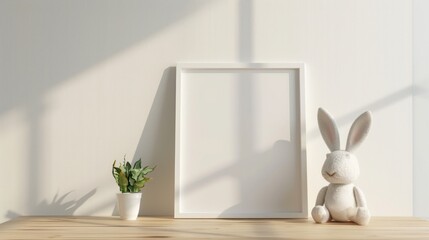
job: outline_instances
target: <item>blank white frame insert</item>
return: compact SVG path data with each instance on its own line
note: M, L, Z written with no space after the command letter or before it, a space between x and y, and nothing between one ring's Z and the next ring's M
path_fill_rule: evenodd
M175 198L175 218L307 218L307 190L304 95L304 63L237 64L227 63L223 64L179 63L177 67L176 100Z

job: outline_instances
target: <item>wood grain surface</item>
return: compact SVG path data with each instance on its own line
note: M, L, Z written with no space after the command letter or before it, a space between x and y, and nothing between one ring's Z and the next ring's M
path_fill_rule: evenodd
M374 217L368 226L360 226L350 223L339 223L317 224L309 219L177 219L158 217L141 217L136 221L127 221L121 220L117 217L58 217L50 216L48 217L20 217L14 220L0 224L0 239L112 239L157 239L161 238L184 239L232 238L251 239L333 239L429 239L429 222L421 219L409 217Z

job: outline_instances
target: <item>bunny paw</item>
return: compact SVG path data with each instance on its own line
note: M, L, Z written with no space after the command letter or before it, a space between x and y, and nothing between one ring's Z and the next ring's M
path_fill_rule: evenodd
M369 223L370 219L370 213L368 209L363 207L358 207L357 210L356 214L354 218L354 222L360 225L367 225Z
M322 206L318 205L320 206L316 206L313 208L311 213L313 218L316 223L325 223L330 219L330 215L328 210L326 207Z

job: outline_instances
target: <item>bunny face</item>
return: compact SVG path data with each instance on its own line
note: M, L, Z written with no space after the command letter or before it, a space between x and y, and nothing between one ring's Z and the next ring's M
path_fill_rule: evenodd
M321 133L324 140L331 152L327 156L324 164L322 168L322 175L328 182L338 184L349 184L358 178L359 174L359 167L357 159L351 152L355 150L365 138L370 128L371 122L371 112L366 112L361 115L355 120L350 129L345 150L340 150L340 140L337 126L333 118L324 110L320 107L318 114L318 122Z
M338 150L340 151L335 151L326 155L326 159L323 166L321 171L323 176L328 182L336 184L347 184L351 183L357 179L359 175L360 171L357 159L354 154L349 153L351 152L344 151Z

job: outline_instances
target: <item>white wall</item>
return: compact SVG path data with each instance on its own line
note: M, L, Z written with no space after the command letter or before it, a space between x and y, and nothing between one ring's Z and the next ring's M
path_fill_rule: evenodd
M1 175L0 221L24 214L44 214L110 215L114 212L116 187L110 173L112 160L121 158L126 153L129 160L143 158L146 164L158 164L153 181L145 188L142 214L173 215L175 64L180 61L201 62L305 62L307 69L306 93L309 200L311 206L320 187L326 184L319 172L327 149L317 129L316 116L317 108L322 105L337 118L344 143L348 129L355 117L365 110L373 110L374 123L370 135L356 153L361 163L361 176L357 184L365 191L373 215L412 215L412 31L412 4L410 0L397 1L383 0L292 0L258 0L176 1L158 0L136 1L18 1L0 1L0 137Z
M414 97L413 101L414 113L413 121L414 127L414 215L420 217L429 218L429 199L428 182L429 162L427 150L428 142L429 128L428 124L429 120L429 66L428 62L429 50L429 34L428 30L429 24L429 16L426 14L429 9L429 2L422 0L413 0L413 68L414 90Z

